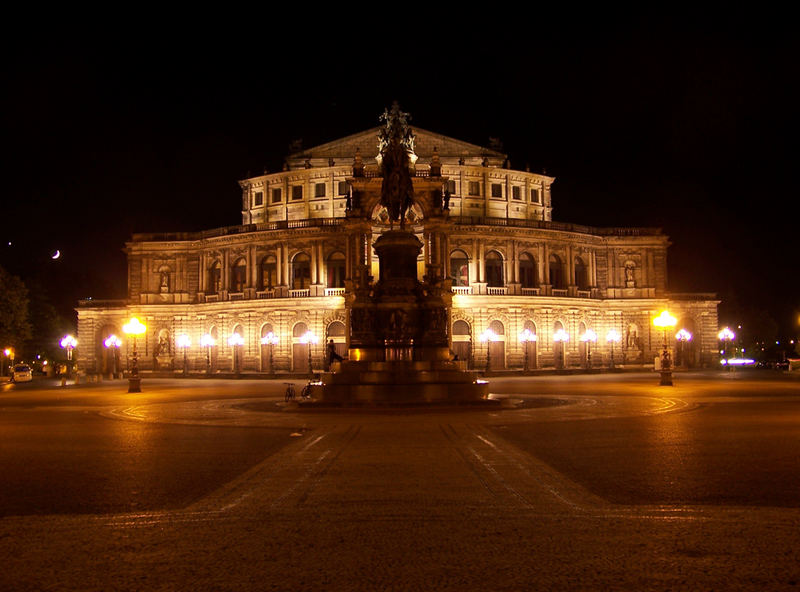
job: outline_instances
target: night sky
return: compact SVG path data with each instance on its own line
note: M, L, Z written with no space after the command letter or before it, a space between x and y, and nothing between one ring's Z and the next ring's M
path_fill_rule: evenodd
M67 315L80 297L122 298L126 291L124 244L133 232L199 230L241 223L239 178L279 170L292 140L302 139L306 148L373 127L379 114L396 99L412 116L412 125L484 146L492 136L501 140L514 168L553 174L554 220L591 225L661 227L674 244L669 251L669 290L718 293L722 323L738 323L743 310L767 310L785 335L799 331L798 198L793 171L798 155L798 46L795 36L775 34L745 35L746 18L733 29L658 31L636 28L605 35L558 29L536 41L517 35L514 45L492 43L490 39L450 37L441 47L422 42L416 55L412 38L403 60L391 59L368 44L333 45L308 58L279 44L196 48L173 43L152 44L147 51L118 44L17 51L4 72L0 128L2 132L2 264L25 279L38 279ZM63 252L59 261L48 258L56 248Z

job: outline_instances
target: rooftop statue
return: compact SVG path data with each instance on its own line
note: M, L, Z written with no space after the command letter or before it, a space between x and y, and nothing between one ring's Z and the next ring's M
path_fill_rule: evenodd
M404 229L405 212L414 204L414 191L409 164L414 153L414 147L415 137L408 125L409 115L400 110L399 105L395 102L390 110L385 110L380 119L384 124L379 135L379 161L382 166L383 178L380 202L387 210L391 225L396 220L400 220L400 227Z

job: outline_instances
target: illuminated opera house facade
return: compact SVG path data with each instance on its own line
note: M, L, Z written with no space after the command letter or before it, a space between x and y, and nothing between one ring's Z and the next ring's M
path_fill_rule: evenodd
M369 280L378 277L378 261L371 245L389 226L386 210L378 203L361 203L358 187L381 180L377 128L289 155L283 171L242 180L242 225L192 232L134 235L126 245L129 293L124 301L83 300L78 306L78 363L86 372L113 372L114 358L128 359L131 347L121 328L132 315L145 322L148 331L137 339L140 369L173 373L301 373L324 368L330 339L342 355L347 355L350 330L346 300L360 273ZM667 291L667 237L657 228L592 227L552 221L554 177L509 168L506 154L414 127L413 183L434 188L432 201L416 204L406 213L406 224L424 244L418 262L418 278L438 273L453 295L448 322L451 351L469 368L504 370L652 365L666 337L651 321L666 308L678 319L667 337L680 365L705 367L716 359L717 302L713 294L678 294ZM111 334L123 337L120 352L104 344ZM675 342L675 332L682 327L693 335L691 341Z

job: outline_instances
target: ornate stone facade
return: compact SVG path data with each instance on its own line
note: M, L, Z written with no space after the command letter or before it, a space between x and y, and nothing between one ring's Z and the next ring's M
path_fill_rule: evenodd
M78 307L79 363L86 371L112 372L113 356L102 344L111 333L122 337L121 327L130 316L139 316L149 329L138 341L141 369L174 372L307 372L309 356L303 336L310 330L320 341L310 349L313 368L323 368L330 338L340 353L346 354L352 330L344 301L349 292L368 288L378 272L373 242L391 226L385 207L366 196L379 193L378 128L289 155L283 171L242 180L242 225L194 233L136 234L126 246L128 261L128 298L124 301L82 301ZM447 331L453 353L471 367L501 369L594 366L609 366L613 354L615 365L651 365L665 338L651 323L660 310L668 308L695 337L678 356L685 365L709 365L716 359L717 301L713 294L673 294L667 289L667 237L656 228L597 228L552 221L551 176L509 169L503 153L414 128L414 187L425 187L429 198L413 205L405 214L405 228L413 229L424 246L417 264L420 278L437 273L453 293ZM527 327L538 339L524 345L518 337ZM216 346L202 347L199 342L205 333L215 338ZM552 337L561 328L569 335L569 341L556 343ZM234 331L244 338L244 346L227 344ZM594 343L579 340L589 328L598 335ZM276 345L261 344L270 331L279 338ZM620 335L620 342L606 342L606 334L613 329ZM176 338L185 333L192 344L181 349ZM494 341L480 342L487 329L493 329ZM123 338L123 360L130 344Z

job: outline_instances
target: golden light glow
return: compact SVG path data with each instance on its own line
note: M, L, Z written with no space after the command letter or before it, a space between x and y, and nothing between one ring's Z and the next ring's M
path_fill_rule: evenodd
M677 332L675 336L676 340L683 341L691 341L693 336L692 333L683 328Z
M316 335L309 330L305 334L300 337L299 342L305 344L310 344L308 343L314 344L318 343L319 339Z
M12 349L10 348L5 348L4 351L5 356L8 357L11 355Z
M191 340L189 336L185 334L180 334L176 339L176 343L178 347L184 348L188 348L191 344Z
M731 341L735 339L735 335L729 327L724 327L718 334L719 340L724 341L730 340Z
M587 341L594 342L597 340L597 335L592 329L587 329L580 337L580 341L587 342Z
M553 342L568 342L570 338L569 334L563 329L560 329L554 333L553 338Z
M270 331L267 335L261 338L261 344L266 345L274 345L279 343L279 339L277 335Z
M201 338L201 345L204 347L211 347L216 345L216 340L209 334L204 334Z
M620 333L614 329L611 329L607 331L606 336L606 341L609 342L619 342L621 339Z
M497 335L490 329L486 329L480 336L480 342L494 341L498 340L497 339Z
M147 328L137 317L132 317L129 322L123 325L123 332L130 335L140 335L146 332Z
M122 343L121 339L116 336L117 335L111 334L104 342L104 346L107 348L115 347L118 348L120 347Z
M239 346L244 345L245 341L241 335L237 333L233 333L228 340L228 344L232 346Z
M67 349L75 348L78 344L78 342L73 336L69 335L65 335L60 342L61 347Z
M534 342L538 341L538 336L527 328L520 333L519 337L519 341L524 343L527 342Z
M666 328L675 326L678 320L667 311L665 310L660 313L660 315L653 319L653 324L658 327L666 329Z

